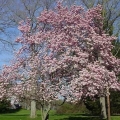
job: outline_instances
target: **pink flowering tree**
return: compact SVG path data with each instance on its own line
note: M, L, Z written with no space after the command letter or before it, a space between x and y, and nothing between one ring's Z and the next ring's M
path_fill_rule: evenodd
M83 97L98 95L101 96L106 92L106 88L120 89L120 86L117 80L117 76L120 71L120 60L115 58L112 54L111 51L113 47L111 42L117 38L105 34L102 28L103 27L102 22L101 12L102 8L99 5L86 11L80 6L73 6L69 8L63 6L59 2L55 11L50 10L50 11L44 10L38 18L38 22L35 31L31 32L30 20L29 19L25 22L21 22L19 28L22 34L16 41L21 43L22 47L17 53L15 59L10 67L10 69L6 68L7 74L7 80L9 81L13 80L13 86L9 89L11 90L9 94L13 91L17 95L24 98L33 99L40 102L42 115L42 120L45 120L48 113L54 100L59 99L59 95L63 97L69 101L75 102L79 100ZM8 71L12 71L10 75Z
M2 87L1 89L3 92L1 98L6 97L16 96L16 99L23 100L27 100L25 99L32 101L34 100L35 101L40 105L41 110L41 114L42 120L45 120L50 110L53 105L56 105L55 101L58 100L59 100L59 96L61 96L59 91L60 91L62 85L63 85L60 81L59 83L59 79L53 81L47 73L46 74L42 74L41 72L43 68L42 62L44 62L45 61L41 60L43 58L39 56L41 54L33 55L35 56L30 56L25 59L25 56L24 59L20 57L23 57L23 54L19 54L21 55L17 56L17 60L11 62L13 63L9 66L4 66L4 68L1 74L2 78L1 77L2 83L4 80L4 87L1 83ZM6 89L5 87L6 85ZM33 110L32 112L34 112ZM63 101L64 103L64 100Z
M38 21L43 23L44 24L48 24L50 27L46 36L48 36L48 40L49 48L52 52L51 51L51 56L45 56L46 62L44 72L48 71L49 69L49 74L54 74L52 75L56 78L65 79L71 82L66 83L70 83L69 92L68 91L70 98L74 101L79 99L83 96L94 96L96 93L100 96L105 96L106 90L106 89L111 88L118 89L119 91L120 86L117 79L117 75L119 74L120 70L120 60L116 58L112 55L111 51L113 48L111 42L115 40L116 38L112 36L107 35L103 30L103 20L101 14L102 9L99 5L95 8L90 9L87 11L83 10L82 8L77 6L73 6L70 8L64 7L59 4L57 8L56 12L50 11L44 11L38 19ZM63 85L63 93L65 89ZM70 96L74 96L73 98Z
M86 11L82 8L78 6L73 6L70 8L64 7L60 4L58 4L56 11L57 12L51 11L45 11L41 13L40 17L38 17L38 22L45 24L46 24L50 27L45 32L44 36L48 37L47 38L48 47L51 51L49 56L44 57L45 61L43 75L45 72L49 72L49 74L53 74L53 77L58 78L62 78L60 79L66 78L75 89L78 85L78 89L79 88L85 85L89 87L89 82L93 83L94 79L98 82L93 85L93 86L97 85L96 86L95 90L97 90L96 94L97 94L106 87L119 89L119 84L117 81L117 75L119 74L120 70L120 60L116 58L112 55L111 51L113 47L111 42L115 40L116 38L112 36L110 36L104 33L102 21L103 21L101 14L102 8L98 5L97 7L90 9ZM76 79L76 86L72 84L75 79ZM90 76L94 78L90 80ZM81 82L80 86L77 84ZM101 84L106 83L103 85ZM87 75L88 72L88 77ZM100 86L102 87L97 87Z

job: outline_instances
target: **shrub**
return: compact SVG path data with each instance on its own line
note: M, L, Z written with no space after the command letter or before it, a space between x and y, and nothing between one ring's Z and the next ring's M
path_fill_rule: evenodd
M94 100L90 99L92 98L87 97L85 102L83 103L85 104L87 109L89 110L92 115L100 115L101 111L101 108L99 99L96 95Z
M72 114L77 113L88 113L89 112L86 108L83 102L79 102L75 104L68 102L65 103L61 106L58 107L56 111L57 114L69 114L74 113Z
M6 99L2 99L4 100L0 101L0 113L4 113L8 111L9 111L10 105L10 101Z
M111 114L120 114L120 92L118 91L111 91L110 94L110 102Z

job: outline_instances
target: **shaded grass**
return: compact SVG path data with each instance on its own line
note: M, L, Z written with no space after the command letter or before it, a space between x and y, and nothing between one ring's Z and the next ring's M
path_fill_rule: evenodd
M40 111L37 111L37 118L33 119L32 119L29 117L30 113L30 111L28 110L21 110L15 113L0 114L0 120L41 120ZM50 116L49 120L99 120L101 119L97 116L93 116L78 114L70 114L58 115L54 113L56 112L52 111L50 112ZM111 120L120 120L120 116L113 116L112 115Z

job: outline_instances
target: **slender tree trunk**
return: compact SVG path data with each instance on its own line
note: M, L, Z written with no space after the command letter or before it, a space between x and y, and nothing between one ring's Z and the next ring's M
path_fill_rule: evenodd
M106 109L105 99L105 95L102 95L101 97L100 95L100 99L101 111L101 117L102 119L106 119L107 118ZM101 64L102 62L102 61L101 57L98 57L98 59L100 62ZM103 94L104 92L104 90L102 90L101 93Z
M107 118L106 111L105 98L105 96L101 96L100 99L101 111L101 117L102 119L106 119Z
M31 102L31 110L30 117L32 118L36 118L36 102L37 101L33 100Z
M43 108L42 106L41 109L41 119L44 120Z
M42 120L49 120L49 112L51 108L51 105L48 105L45 109L44 107L46 106L42 106L41 109L41 116Z
M107 110L108 116L108 120L111 120L110 115L110 101L109 94L110 96L109 89L108 87L107 90Z

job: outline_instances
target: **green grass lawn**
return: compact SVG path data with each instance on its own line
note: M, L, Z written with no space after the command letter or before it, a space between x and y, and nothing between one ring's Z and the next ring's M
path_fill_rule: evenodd
M37 111L37 118L33 119L30 119L29 117L30 111L26 110L20 110L19 112L6 114L0 114L0 120L41 120L40 111ZM87 116L79 114L71 114L61 115L57 115L52 111L50 114L50 119L48 120L100 120L99 117L91 116ZM120 120L120 116L113 116L112 115L111 120Z

